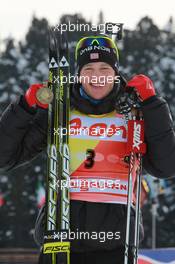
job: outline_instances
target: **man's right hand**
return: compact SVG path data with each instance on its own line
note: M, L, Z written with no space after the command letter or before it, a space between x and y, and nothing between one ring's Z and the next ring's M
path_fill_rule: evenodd
M46 109L48 108L48 104L44 104L40 102L37 98L37 94L38 90L45 88L45 85L43 84L35 84L31 85L27 91L26 90L25 97L24 95L26 101L29 106L30 107L34 107L34 108L38 106L39 107Z

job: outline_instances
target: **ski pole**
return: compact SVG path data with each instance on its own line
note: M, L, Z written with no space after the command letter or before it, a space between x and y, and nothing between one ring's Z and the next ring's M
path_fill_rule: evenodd
M136 176L136 197L135 214L135 224L134 228L135 232L134 241L134 259L133 264L137 264L138 262L138 257L139 239L139 235L140 227L139 229L140 221L140 207L141 189L141 185L142 161L142 153L138 153L138 159L137 157L138 162L138 166ZM142 115L140 111L138 111L139 113L139 119L142 120L143 120Z
M129 167L128 184L128 188L127 205L127 213L126 230L125 248L124 260L124 264L128 264L129 251L129 247L130 231L130 221L131 213L132 201L132 197L133 187L132 189L133 181L132 176L134 167L135 159L135 155L133 151L130 154ZM135 116L132 117L132 113L130 112L129 114L125 114L126 121L133 120L131 119L135 120Z
M145 153L144 134L144 122L140 115L140 112L134 110L130 116L130 118L128 121L128 151L130 154L130 164L128 180L128 188L127 211L127 217L126 230L125 253L124 264L128 264L128 257L130 237L130 217L133 200L132 194L133 194L133 180L134 172L136 175L136 181L137 185L136 194L135 219L134 230L134 260L133 258L134 264L137 264L138 257L139 237L140 210L140 205L141 183L142 161L142 154ZM137 166L136 170L137 171L133 170L135 161L136 163L137 161ZM135 114L139 112L139 115Z
M136 118L138 117L137 114L140 108L140 101L137 95L134 90L130 86L129 90L125 89L121 89L119 92L116 104L116 109L119 113L124 115L126 121L128 126L128 134L127 151L129 158L128 186L127 205L126 233L125 241L124 264L128 264L129 252L130 232L130 228L131 210L133 206L133 175L135 172L138 181L137 187L136 198L136 204L137 210L136 208L135 230L137 230L134 238L134 258L137 259L137 255L138 250L135 250L138 246L139 236L139 209L140 185L141 178L137 176L141 174L141 167L142 153L145 153L144 134L144 122L139 115L138 121ZM120 74L121 81L126 88L127 82L121 73ZM138 169L135 171L135 162L139 163L138 164Z

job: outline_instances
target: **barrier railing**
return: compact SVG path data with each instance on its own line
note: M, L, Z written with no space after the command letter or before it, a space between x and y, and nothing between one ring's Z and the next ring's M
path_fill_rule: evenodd
M3 248L5 249L0 249L0 263L3 264L11 264L15 263L22 264L37 264L38 256L39 252L35 249L31 249L15 248Z

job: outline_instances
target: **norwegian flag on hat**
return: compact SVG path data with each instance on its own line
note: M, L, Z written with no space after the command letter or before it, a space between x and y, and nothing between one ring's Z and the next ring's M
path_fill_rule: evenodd
M91 60L95 59L99 59L99 53L91 53L90 55L90 59L93 59Z

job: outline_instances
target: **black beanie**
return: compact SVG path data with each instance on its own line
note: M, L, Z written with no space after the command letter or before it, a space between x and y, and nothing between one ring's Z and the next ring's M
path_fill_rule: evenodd
M119 64L118 51L114 48L104 47L106 46L100 46L98 43L98 41L95 41L95 37L94 36L93 44L83 48L77 50L77 60L78 74L79 74L83 66L89 63L96 62L105 62L109 64L114 70L116 73L117 74L119 70Z

